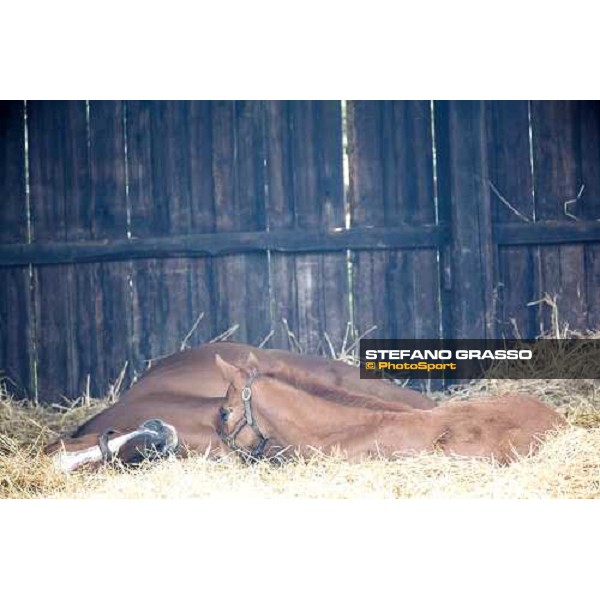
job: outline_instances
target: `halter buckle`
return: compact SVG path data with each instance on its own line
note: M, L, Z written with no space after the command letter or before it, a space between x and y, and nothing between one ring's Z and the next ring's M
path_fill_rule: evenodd
M244 409L244 413L245 419L248 425L252 426L254 425L254 421L251 408L250 401L252 393L250 386L245 386L242 391L242 397Z

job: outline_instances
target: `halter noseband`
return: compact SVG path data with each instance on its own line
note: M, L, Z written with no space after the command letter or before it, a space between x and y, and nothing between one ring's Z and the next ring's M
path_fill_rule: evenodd
M243 404L243 408L244 416L240 420L232 433L224 437L224 441L232 450L247 453L244 449L239 447L236 443L236 438L245 427L248 425L259 439L258 443L253 447L250 453L250 458L259 458L263 456L264 451L268 438L262 432L258 426L252 410L252 390L251 386L254 381L259 375L257 370L253 369L250 373L247 381L241 393L241 397Z

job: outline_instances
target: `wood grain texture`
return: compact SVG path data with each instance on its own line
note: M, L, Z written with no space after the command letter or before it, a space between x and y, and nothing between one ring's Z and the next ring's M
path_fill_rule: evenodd
M127 107L127 124L129 187L129 201L131 208L131 236L139 239L188 235L194 231L211 232L215 228L212 196L210 158L210 108L207 103L170 102L128 102ZM174 258L167 260L144 260L134 263L132 281L133 315L133 361L136 372L142 371L148 361L179 350L182 345L207 341L215 333L214 316L215 305L211 291L213 274L211 259Z
M378 102L353 101L348 104L348 133L350 180L349 199L352 225L380 227L386 225L384 197L384 185L382 173L383 157L381 141L383 126L381 106ZM371 337L382 336L388 329L390 316L387 310L387 287L386 269L389 257L388 252L356 252L351 254L352 266L352 291L354 326L359 334L363 334L372 327L376 327Z
M600 226L600 101L579 101L578 105L577 118L577 133L578 145L576 149L580 163L578 168L581 182L584 188L579 201L573 204L571 212L581 219L577 224L591 226ZM591 330L596 331L600 329L600 232L598 230L594 244L585 244L585 271L587 294L587 327Z
M133 318L133 310L130 285L133 267L130 262L95 264L89 271L90 285L87 307L90 324L88 343L93 343L93 351L90 355L91 391L96 394L105 394L108 386L116 380L127 364L125 386L131 381L132 350L131 345ZM128 206L126 194L125 118L125 102L91 101L89 105L88 137L89 141L90 181L90 201L93 208L92 229L91 238L109 240L110 244L127 240L128 224ZM85 312L81 317L81 321L87 321ZM86 343L85 337L79 344Z
M89 161L85 101L28 102L30 189L33 240L38 241L79 241L91 237L91 205L89 201ZM88 321L79 324L78 299L83 312L89 305L89 299L85 294L84 283L89 273L89 267L80 270L68 265L38 267L34 269L37 356L38 396L45 401L58 401L63 394L75 397L84 391L86 383L80 364L88 365L88 355L81 356L78 351L77 337L89 332Z
M291 142L293 135L291 123L291 103L282 101L268 101L265 107L265 146L267 162L266 180L267 184L267 227L271 236L281 231L288 240L295 225L294 208L295 204L294 185L294 166ZM299 328L297 301L298 297L296 275L296 265L294 257L276 253L269 254L270 302L270 313L273 335L269 345L276 348L291 349L293 344L287 333L286 325L293 332L297 332Z
M387 183L385 192L386 210L386 222L405 224L423 229L434 225L436 221L434 193L432 126L430 103L426 101L387 102L384 107L384 139L389 138L389 142L385 148L386 164L385 175ZM438 293L439 279L437 250L422 250L395 252L391 257L389 269L390 293L390 310L393 320L392 331L395 338L435 338L440 335L441 323L441 310Z
M256 101L235 101L236 154L236 175L235 202L238 212L238 218L235 227L237 231L243 230L246 223L251 224L250 231L264 231L266 227L265 158L264 133L264 103ZM229 288L229 301L234 301L237 307L236 295L240 297L243 303L239 315L236 315L236 322L240 323L239 336L250 344L258 344L269 334L271 327L269 304L269 274L268 259L266 253L244 255L241 262L243 276Z
M514 230L534 221L534 203L533 176L530 161L529 116L529 103L525 101L496 101L487 103L490 200L494 224L513 226L512 234L502 236L497 230L494 237L497 244L503 241L518 242L518 235L514 235ZM498 279L495 288L498 300L495 317L499 334L510 338L519 335L524 338L535 337L538 333L539 306L527 306L540 297L538 277L539 251L535 248L499 247L496 254Z
M536 221L567 221L572 219L565 214L565 203L576 198L581 185L580 177L577 171L577 158L575 152L577 140L576 119L577 104L571 101L533 101L532 108L533 154ZM540 249L539 294L547 294L552 298L556 297L560 320L569 324L571 328L584 329L587 325L587 298L585 280L585 253L582 245L565 245L555 248L545 247ZM551 312L547 306L542 315L542 329L551 331Z
M550 325L548 308L526 306L546 293L557 296L560 319L579 329L600 327L600 102L435 102L433 116L429 101L348 102L350 183L347 198L344 191L341 104L335 101L103 102L27 102L29 156L25 152L25 103L0 102L0 268L4 283L0 291L0 367L21 390L32 389L37 365L40 401L52 401L84 392L103 393L127 361L135 372L143 371L146 360L206 341L236 324L234 339L257 344L272 330L271 347L294 347L283 325L284 318L304 351L323 351L326 333L338 349L351 314L358 333L377 325L373 336L430 338L511 335L533 336ZM28 236L25 164L29 164L32 241ZM347 207L352 228L344 229Z
M97 240L74 242L55 242L0 245L0 265L6 266L83 263L88 262L124 261L132 259L165 258L186 258L270 251L274 253L291 253L338 252L346 250L434 249L447 243L450 238L448 226L424 225L401 225L394 227L354 227L350 229L315 230L286 229L265 231L174 235L126 240ZM498 240L505 245L545 243L547 231L549 243L564 243L597 239L598 224L588 223L548 223L539 226L535 225L528 227L501 225L497 228Z
M213 154L212 161L216 223L216 231L220 233L247 231L260 231L265 229L265 211L263 105L259 102L217 102L213 104L212 117ZM261 256L236 256L214 259L216 305L215 318L218 332L222 333L232 327L238 327L232 339L258 344L270 332L269 289L269 277L268 260L266 254Z
M2 281L0 288L0 377L5 378L5 383L10 391L19 395L35 396L35 378L34 370L35 358L33 341L34 329L29 268L25 266L11 268L4 268L0 270ZM25 162L25 122L24 103L20 101L0 101L0 224L0 244L28 243Z
M451 318L445 330L447 336L470 339L493 338L495 334L494 312L495 294L493 289L494 275L494 253L492 237L488 170L485 103L477 101L451 101L437 104L436 121L440 143L438 156L440 188L440 202L442 218L450 222L453 234L453 240L449 255L444 258L451 266L451 282L443 300L450 303Z
M328 229L343 228L345 216L343 185L341 144L342 140L340 104L335 102L312 101L308 102L293 102L291 107L292 139L292 152L294 159L294 171L295 227L301 231L323 231ZM347 289L347 266L345 254L322 253L318 255L299 254L295 257L298 321L298 338L303 349L310 353L318 352L323 346L326 334L334 347L339 349L349 318L349 307Z
M436 221L435 204L431 110L428 102L411 101L407 102L352 102L349 106L349 122L351 203L352 225L379 227L410 226L422 228L433 227ZM385 253L359 252L353 253L353 294L355 319L359 332L376 325L375 336L412 338L439 336L441 327L441 309L438 290L439 284L437 250L414 250L407 251L394 250Z

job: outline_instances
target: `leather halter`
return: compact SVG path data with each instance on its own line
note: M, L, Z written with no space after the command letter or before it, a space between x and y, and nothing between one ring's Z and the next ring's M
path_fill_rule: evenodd
M224 442L234 451L248 454L247 451L236 444L236 438L246 426L250 427L259 439L258 443L250 450L249 456L254 459L263 457L264 450L268 439L262 432L258 426L257 422L252 410L252 384L259 374L257 370L253 369L250 373L247 381L241 393L241 397L243 404L243 410L244 414L231 434L224 436Z

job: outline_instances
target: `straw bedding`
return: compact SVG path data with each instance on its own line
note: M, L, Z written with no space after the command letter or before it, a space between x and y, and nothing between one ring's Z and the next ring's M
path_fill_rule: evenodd
M263 462L248 467L233 456L219 462L196 456L184 461L168 459L160 463L146 464L137 469L103 468L96 472L78 473L67 476L55 472L49 459L40 452L44 444L61 434L71 431L79 424L115 400L84 398L61 407L50 407L11 398L4 389L0 393L0 498L126 498L199 497L377 498L600 498L600 380L534 380L487 380L474 382L448 393L435 395L436 402L465 401L476 396L519 392L537 395L567 417L570 426L563 431L551 434L538 453L520 459L508 467L502 467L489 460L456 458L433 453L393 460L375 459L358 464L347 463L342 457L328 457L317 454L311 459L300 459L278 467Z

